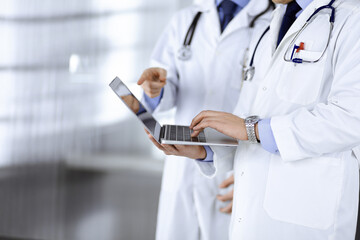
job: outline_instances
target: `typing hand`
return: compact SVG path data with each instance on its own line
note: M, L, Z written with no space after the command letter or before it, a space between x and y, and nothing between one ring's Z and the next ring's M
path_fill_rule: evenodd
M227 193L223 195L217 195L217 199L220 201L225 202L229 202L227 206L223 208L220 208L220 212L231 214L232 210L233 202L233 195L234 191L233 189ZM219 187L222 188L226 188L234 184L234 175L231 176L223 181L220 185Z
M192 121L190 128L194 131L192 137L198 136L201 131L208 127L212 128L226 135L234 138L240 140L248 140L244 119L241 118L229 113L212 111L203 111L195 117Z
M206 157L206 151L204 147L200 146L181 145L177 145L159 144L147 130L145 129L146 132L149 138L152 142L159 150L163 151L166 155L170 155L181 156L193 159L205 159Z
M136 84L141 85L145 92L145 94L151 98L154 98L159 96L161 92L161 89L165 86L166 82L166 77L167 73L165 69L159 68L147 68L142 74L140 78Z

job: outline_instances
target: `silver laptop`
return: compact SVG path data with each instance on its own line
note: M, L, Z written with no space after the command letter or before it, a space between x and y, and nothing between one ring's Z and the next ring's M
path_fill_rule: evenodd
M236 146L238 145L238 141L219 132L211 128L207 128L196 137L191 137L191 129L187 126L171 125L167 125L161 126L157 120L153 116L141 103L120 79L117 76L109 85L117 95L124 103L138 118L142 122L144 126L151 134L158 143L168 144L189 145L197 145Z

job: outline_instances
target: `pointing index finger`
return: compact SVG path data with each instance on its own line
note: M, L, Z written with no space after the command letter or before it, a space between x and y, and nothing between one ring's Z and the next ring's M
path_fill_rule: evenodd
M161 82L165 82L167 78L167 71L165 69L159 68L158 69L158 75L159 79Z

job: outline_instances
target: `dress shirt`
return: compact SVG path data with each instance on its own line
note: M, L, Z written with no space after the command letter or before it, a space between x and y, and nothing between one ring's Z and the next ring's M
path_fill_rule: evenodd
M235 11L234 16L235 16L248 4L250 0L230 0L238 5L237 6L237 7ZM222 22L223 18L224 18L224 13L220 10L219 9L220 4L224 1L222 0L215 0L216 6L218 7L219 13L220 22Z

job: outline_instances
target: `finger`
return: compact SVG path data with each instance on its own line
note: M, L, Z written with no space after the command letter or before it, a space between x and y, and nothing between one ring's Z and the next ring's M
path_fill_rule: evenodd
M195 146L183 145L173 145L178 152L183 152L192 147L193 147Z
M225 202L225 201L229 201L233 200L233 190L232 190L227 193L223 195L217 195L217 199L220 201Z
M222 112L210 111L203 111L201 112L196 116L195 117L192 121L191 125L190 126L191 129L204 119L204 118L209 117L219 116L221 113Z
M153 98L159 96L164 85L164 83L160 82L147 82L142 85L142 86L145 92L149 97Z
M220 208L220 212L230 214L232 213L232 210L233 202L230 202L226 207L222 208Z
M157 68L158 76L159 80L162 82L166 82L167 76L167 71L165 69L161 68Z
M167 70L160 68L149 68L145 70L139 79L137 83L138 85L142 85L144 82L148 81L152 82L153 81L157 81L162 82L163 86L166 81Z
M148 133L148 136L150 140L158 149L162 151L166 151L162 146L162 145L157 142L150 133L149 135Z
M185 150L185 145L173 145L176 150L176 151L180 152Z
M219 128L224 124L221 124L222 119L218 117L205 117L204 119L195 126L193 128L194 133L190 136L194 137L198 136L198 134L206 128L209 127L214 129L220 132Z
M212 128L220 132L222 132L219 130L223 124L222 123L222 119L217 117L208 117L206 118L205 118L195 126L193 128L194 131L200 131L208 127Z
M204 130L202 129L198 131L194 131L191 133L191 137L196 137Z
M138 85L142 85L145 81L150 80L152 79L151 75L151 71L150 69L146 69L142 74L137 82Z
M145 87L151 89L149 90L158 91L162 88L163 88L164 84L163 82L158 82L152 81L154 82L148 82Z
M223 181L219 186L221 188L226 188L231 185L234 184L234 175L231 176Z
M176 148L172 145L165 144L161 144L161 145L165 150L166 151L173 154L177 154L178 152Z
M197 125L200 121L201 122L204 117L206 117L209 111L203 111L201 112L193 118L193 119L190 125L190 129L194 129L192 128Z

